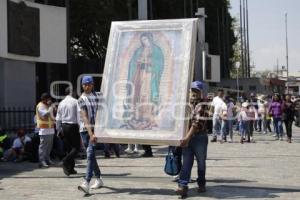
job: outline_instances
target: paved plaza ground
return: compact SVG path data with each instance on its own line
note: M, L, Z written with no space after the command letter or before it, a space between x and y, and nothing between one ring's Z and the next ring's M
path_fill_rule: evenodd
M156 146L154 149L154 158L141 158L134 155L121 155L121 158L104 159L102 155L97 156L103 175L105 187L97 190L93 190L90 196L84 196L83 193L77 190L77 186L82 182L82 178L85 172L86 160L78 160L76 169L79 173L74 176L66 177L59 166L42 169L37 168L37 164L28 162L18 163L8 163L0 162L0 199L7 200L11 199L18 200L30 199L32 200L69 199L73 200L78 199L103 199L107 200L112 199L156 199L178 199L174 192L177 185L172 181L172 177L165 174L163 170L164 162L164 158L167 150L167 146ZM255 133L255 143L241 145L236 134L234 143L210 143L208 147L207 174L207 192L203 194L198 194L196 190L196 183L190 183L189 199L292 199L300 199L300 128L294 127L294 136L293 143L289 144L285 141L275 141L271 134L263 135ZM196 179L196 166L194 166L192 179Z

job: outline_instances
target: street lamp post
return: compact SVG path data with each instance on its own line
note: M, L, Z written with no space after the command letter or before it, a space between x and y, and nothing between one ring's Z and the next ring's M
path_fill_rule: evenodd
M289 70L288 55L288 40L287 25L287 13L285 13L285 24L286 40L286 64L287 70L286 68L287 72L287 92L289 95L289 88L288 84L289 78Z
M236 77L237 93L237 101L239 98L239 72L240 62L236 62L236 68L237 72Z

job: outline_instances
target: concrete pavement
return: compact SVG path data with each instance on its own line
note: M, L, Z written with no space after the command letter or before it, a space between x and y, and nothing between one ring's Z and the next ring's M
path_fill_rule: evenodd
M98 156L98 163L100 164L105 187L97 190L93 190L90 196L84 197L83 193L77 190L77 186L81 183L85 170L86 164L86 160L78 160L76 169L79 173L73 176L67 177L63 174L61 167L51 167L47 169L38 169L36 163L22 162L24 163L8 163L0 162L0 199L6 200L11 199L20 200L26 199L35 200L60 199L64 200L71 199L73 200L78 199L131 199L179 199L174 193L174 190L177 186L170 176L163 173L164 159L167 149L167 147L158 146L154 148L154 158L140 158L134 155L123 155L119 158L104 159L102 154ZM196 192L197 183L190 183L189 199L300 199L300 128L293 127L293 143L289 144L285 141L275 141L272 135L263 135L256 133L254 137L256 142L250 144L246 143L242 145L238 142L239 138L235 134L234 143L210 143L208 147L207 174L207 192L201 195ZM194 180L196 176L196 166L193 167L193 176Z

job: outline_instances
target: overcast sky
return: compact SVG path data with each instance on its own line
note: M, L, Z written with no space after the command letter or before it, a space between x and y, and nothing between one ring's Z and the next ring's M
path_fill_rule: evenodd
M248 0L249 24L249 34L250 50L252 59L251 64L254 62L256 72L266 69L274 70L275 69L277 57L279 61L279 66L286 66L285 35L285 13L288 13L288 34L289 56L289 69L290 73L300 71L300 0ZM237 17L239 20L239 4L240 0L230 0L232 9L230 11L233 17Z

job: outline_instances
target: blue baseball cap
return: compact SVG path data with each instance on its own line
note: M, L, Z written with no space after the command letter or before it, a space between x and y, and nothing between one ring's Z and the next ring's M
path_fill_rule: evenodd
M202 90L203 88L203 83L200 81L195 81L191 83L191 89L193 89Z
M82 84L90 84L94 83L93 77L91 76L84 76L82 79Z

